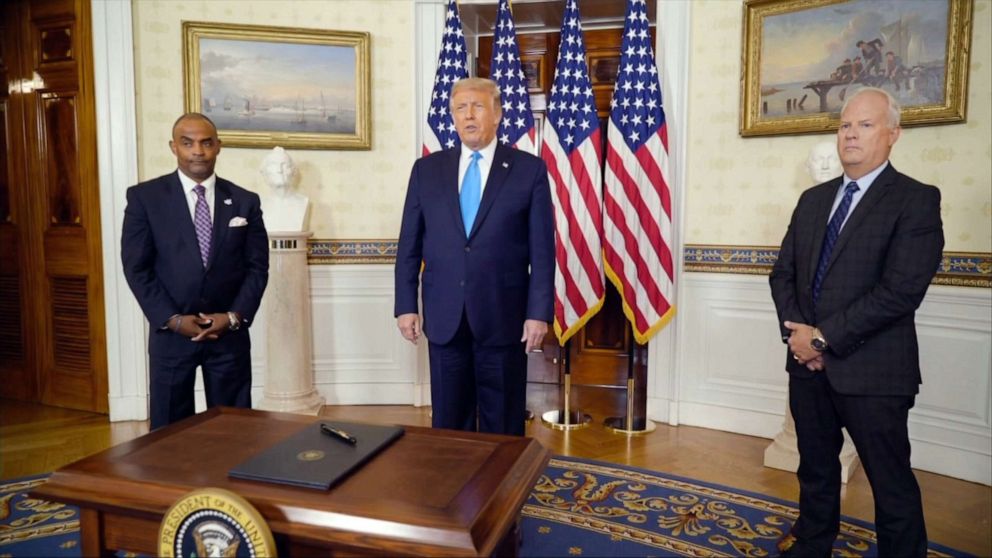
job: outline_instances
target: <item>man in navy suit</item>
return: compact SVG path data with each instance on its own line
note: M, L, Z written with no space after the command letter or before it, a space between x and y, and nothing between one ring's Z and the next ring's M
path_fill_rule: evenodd
M785 544L785 556L829 556L839 529L841 481L839 455L843 442L842 428L849 430L874 494L879 556L926 556L927 538L919 487L911 469L907 423L921 380L914 316L940 263L944 242L940 212L940 191L896 171L887 159L900 134L898 104L884 89L864 88L848 99L842 109L837 142L844 175L803 192L793 215L770 279L783 339L789 346L788 361L790 406L795 419L799 454L800 514Z
M423 285L423 330L429 341L433 427L523 435L525 422L527 352L540 348L552 317L554 260L553 214L546 167L539 158L497 143L496 131L502 115L498 85L484 78L463 79L453 86L450 105L461 147L432 154L418 160L412 170L402 221L395 272L395 314L402 336L416 344L422 330L418 310L418 286Z
M221 405L251 408L251 370L249 325L253 320L268 280L268 249L259 196L213 174L221 144L214 124L203 114L189 113L176 120L170 146L178 161L177 171L128 188L122 239L122 257L125 276L150 325L149 344L151 429L156 429L194 414L194 384L196 367L202 366L207 406Z

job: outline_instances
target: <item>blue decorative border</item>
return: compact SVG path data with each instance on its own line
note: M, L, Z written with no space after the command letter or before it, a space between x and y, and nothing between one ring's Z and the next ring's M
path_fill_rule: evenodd
M394 263L397 251L397 240L338 240L310 239L308 243L308 263L313 264L344 264L367 263Z
M683 250L684 262L684 270L688 272L705 272L751 274L765 275L769 274L778 256L778 248L762 246L704 245L686 245ZM992 288L992 253L958 252L945 252L933 284L987 288Z
M686 245L683 250L684 271L767 275L776 261L779 249L775 247L763 246L717 245ZM361 264L365 263L384 264L394 263L397 251L397 241L389 239L381 240L370 239L348 240L311 239L308 243L308 260L310 264ZM992 253L962 252L945 252L933 284L987 288L992 288Z

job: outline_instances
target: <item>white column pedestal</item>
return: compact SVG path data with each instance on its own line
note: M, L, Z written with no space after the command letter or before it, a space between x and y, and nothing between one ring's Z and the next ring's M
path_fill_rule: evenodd
M794 419L787 401L786 412L782 430L775 438L773 442L766 449L764 455L764 466L794 472L798 470L800 460L798 450ZM847 483L851 476L858 466L860 462L853 443L845 430L844 435L845 440L840 455L841 469L841 478L843 483Z
M307 241L312 232L291 232L269 231L270 264L269 269L269 280L265 295L265 315L267 335L267 371L262 399L257 408L263 410L317 415L324 403L324 398L314 388L312 364L313 349L309 273L307 259Z

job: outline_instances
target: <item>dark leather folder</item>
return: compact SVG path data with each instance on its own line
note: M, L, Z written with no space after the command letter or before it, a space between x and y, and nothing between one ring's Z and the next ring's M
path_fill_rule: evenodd
M280 442L263 450L259 453L230 470L227 475L234 478L261 481L326 490L366 462L404 433L403 427L387 426L329 421L318 421ZM358 441L353 445L338 437L321 432L321 422L345 432Z

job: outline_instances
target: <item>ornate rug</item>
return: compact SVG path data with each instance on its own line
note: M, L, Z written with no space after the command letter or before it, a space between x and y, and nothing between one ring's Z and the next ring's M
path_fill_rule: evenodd
M559 456L552 459L523 508L521 526L523 543L520 554L528 557L607 556L625 557L646 556L740 556L761 557L778 555L777 543L787 532L798 515L798 504L759 494L642 469L602 462ZM832 551L835 557L878 556L872 523L842 516L840 533ZM929 557L965 556L969 554L930 542Z
M777 555L776 545L792 524L798 512L796 503L726 487L615 464L560 456L552 459L522 509L520 557L546 557L745 556L760 557ZM0 483L0 558L29 556L58 558L79 557L79 513L77 507L28 498L26 492L46 479L47 475ZM872 524L843 516L840 534L832 552L835 557L877 556ZM929 557L968 556L968 554L931 542Z

